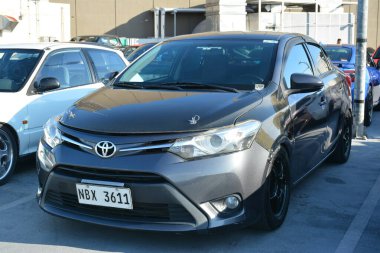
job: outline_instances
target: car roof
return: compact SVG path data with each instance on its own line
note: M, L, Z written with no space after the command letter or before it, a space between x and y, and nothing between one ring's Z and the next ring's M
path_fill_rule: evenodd
M52 49L57 50L55 49L72 48L94 48L98 49L114 51L114 50L108 47L100 46L96 44L75 43L57 42L42 42L40 43L22 43L4 44L0 45L1 50L2 49L35 49L39 50Z
M118 36L105 34L103 35L79 35L72 38L76 38L89 37L106 37L119 38Z
M325 47L335 47L350 48L354 48L357 46L350 44L326 44L322 46Z
M223 40L248 39L279 40L283 40L283 39L287 40L291 38L298 37L303 37L304 39L314 41L310 37L301 34L295 33L268 32L208 32L204 33L201 33L188 35L184 35L175 37L166 41L185 40L205 40L212 39Z

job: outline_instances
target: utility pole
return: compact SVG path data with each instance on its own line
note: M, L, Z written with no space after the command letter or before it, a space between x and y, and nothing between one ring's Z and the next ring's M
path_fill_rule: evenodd
M366 67L366 59L367 37L368 11L368 0L358 0L357 17L357 28L356 51L356 63L355 70L356 80L354 92L354 120L355 134L356 138L361 139L366 139L364 132L364 122L365 100L365 89Z

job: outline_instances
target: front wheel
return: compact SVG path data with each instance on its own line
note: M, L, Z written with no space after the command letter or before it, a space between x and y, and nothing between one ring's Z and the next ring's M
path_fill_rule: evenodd
M8 181L12 174L14 170L16 162L17 156L16 147L16 143L12 134L8 129L3 126L0 125L0 185L4 184Z
M279 148L275 153L274 151L273 159L270 164L270 174L267 178L262 191L263 196L261 206L262 214L261 219L257 225L260 229L261 228L268 230L274 230L281 226L285 219L288 210L290 195L290 165L287 153L283 148Z
M341 163L345 163L348 159L350 155L352 138L352 116L350 115L345 117L343 124L342 131L337 144L336 148L332 154L331 153L331 157L334 162Z
M373 112L374 107L373 106L373 95L371 87L367 95L367 97L365 103L365 109L364 122L364 126L368 127L369 126L370 126L372 122Z

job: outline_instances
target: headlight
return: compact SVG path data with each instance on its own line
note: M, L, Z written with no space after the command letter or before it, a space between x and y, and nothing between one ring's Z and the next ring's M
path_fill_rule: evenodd
M259 129L261 124L257 121L249 121L230 128L225 128L209 131L202 135L195 136L176 140L169 151L180 156L185 159L190 159L208 156L239 151L250 148L255 136Z
M46 143L52 148L53 148L62 143L61 136L61 134L57 127L57 123L59 119L59 117L53 117L55 118L51 118L45 123L44 128L44 134L43 138Z

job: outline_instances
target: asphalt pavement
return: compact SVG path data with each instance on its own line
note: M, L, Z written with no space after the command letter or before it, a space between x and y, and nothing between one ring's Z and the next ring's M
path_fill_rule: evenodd
M37 180L33 156L18 163L16 174L7 185L0 187L0 252L8 253L35 252L189 252L340 252L380 252L380 112L375 112L373 125L367 131L369 139L365 141L354 140L350 160L344 165L325 163L294 188L286 221L281 228L273 232L258 231L250 228L238 229L228 229L207 234L187 233L183 234L150 232L140 232L116 229L67 220L49 215L40 210L35 199Z

